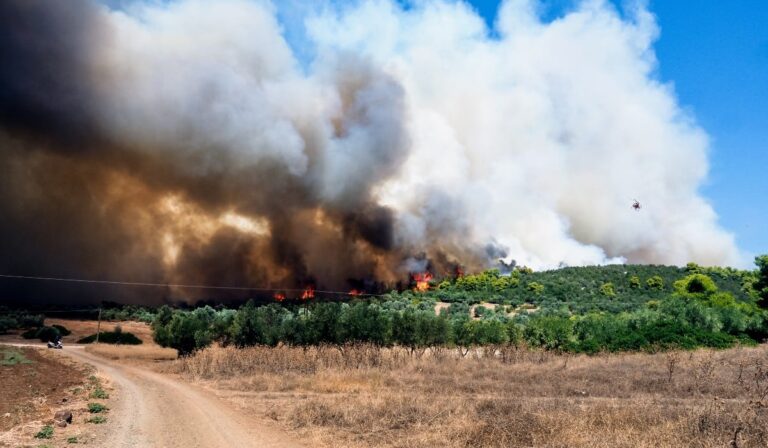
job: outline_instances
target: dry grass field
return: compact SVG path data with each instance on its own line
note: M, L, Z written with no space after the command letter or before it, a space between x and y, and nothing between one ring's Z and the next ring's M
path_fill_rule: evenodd
M768 436L768 346L717 351L705 350L651 354L611 354L589 357L506 349L493 358L477 352L463 359L448 350L412 357L404 350L357 346L342 348L211 348L166 366L192 381L199 382L247 411L262 413L298 433L310 446L343 447L525 447L766 447Z
M161 347L155 344L129 345L92 344L85 347L85 351L113 360L124 360L129 359L145 361L154 361L173 360L177 358L177 351L174 349Z

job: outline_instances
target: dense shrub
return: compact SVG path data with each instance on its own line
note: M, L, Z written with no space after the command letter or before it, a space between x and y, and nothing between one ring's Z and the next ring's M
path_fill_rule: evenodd
M0 315L0 334L5 334L10 330L18 328L18 324L16 320L9 316Z
M114 331L116 332L99 332L99 343L127 345L139 345L143 343L143 341L130 332ZM85 344L94 343L96 340L96 334L95 334L79 339L76 343Z
M127 321L136 321L148 323L152 322L155 316L155 311L151 308L129 305L103 309L102 311L102 319L106 320Z
M51 326L59 331L59 332L61 336L67 336L71 334L71 331L69 330L65 327L61 325L55 324Z
M768 308L768 255L764 255L756 257L755 262L758 267L754 282L752 285L758 305L763 308Z
M216 311L209 306L198 308L193 311L175 311L166 306L162 306L157 311L152 322L153 335L154 341L163 346L176 348L181 355L187 355L200 348L206 347L214 341L218 340L224 343L228 343L234 327L234 320L235 312L231 310Z
M5 334L12 330L34 328L38 328L43 326L44 319L44 315L31 314L23 310L12 310L4 306L0 306L0 334Z
M552 316L544 316L531 319L525 327L524 333L524 337L527 343L532 346L552 350L566 351L571 349L575 346L574 331L574 321L566 317Z
M58 340L62 335L59 329L55 327L43 326L42 327L25 331L21 336L25 339L38 339L43 342L46 342Z

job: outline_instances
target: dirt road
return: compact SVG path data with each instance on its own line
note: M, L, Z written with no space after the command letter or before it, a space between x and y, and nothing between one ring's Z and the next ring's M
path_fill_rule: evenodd
M92 365L109 378L117 390L116 399L110 401L110 411L106 439L103 446L124 448L133 447L173 448L178 447L224 448L237 447L297 447L302 446L289 436L255 417L240 412L203 390L169 376L150 371L139 366L128 365L93 355L77 346L67 346L61 353Z

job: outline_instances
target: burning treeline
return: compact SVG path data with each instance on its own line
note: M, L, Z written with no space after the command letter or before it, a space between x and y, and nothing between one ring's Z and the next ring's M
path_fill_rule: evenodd
M615 141L637 142L645 129L622 126L609 141L598 135L582 136L585 127L567 120L534 126L544 118L526 115L532 110L555 116L534 104L569 104L574 98L547 97L563 90L553 88L540 99L512 67L476 66L463 60L468 55L487 55L482 61L507 61L509 53L493 49L516 45L509 29L500 43L489 42L476 15L464 5L438 2L409 12L390 2L369 3L335 16L318 16L306 32L315 47L312 62L302 62L285 38L273 4L240 0L219 1L127 2L118 10L92 0L7 0L0 5L0 232L0 272L180 284L236 285L257 288L332 290L366 292L410 282L413 275L451 276L458 266L473 272L507 256L537 267L627 260L637 262L730 262L738 254L730 236L718 229L711 209L695 193L707 165L697 130L679 124L674 101L639 69L640 87L617 78L615 89L670 100L671 112L639 107L663 136L628 151L628 158L606 157ZM631 60L642 60L643 24L626 23L608 9L593 8L582 34L565 39L589 49L592 28L606 20L630 35L615 50ZM394 26L402 21L400 55L353 33L345 35L339 21L363 22L377 16ZM665 178L679 173L662 169L636 176L624 173L618 190L606 179L586 179L587 173L617 171L637 164L633 154L674 167L682 156L693 173L672 183ZM104 299L102 290L57 290L2 281L1 297ZM159 291L124 289L111 291L110 299L133 302L209 295L205 292L168 289ZM421 66L420 41L408 38L411 29L426 39L447 67L437 74ZM620 216L629 194L657 200L640 215ZM611 170L572 164L570 153L580 160L608 160ZM473 66L471 76L502 76L477 83L461 68ZM587 70L604 71L600 61L585 62ZM503 12L507 21L521 12L507 7ZM589 199L565 199L581 189ZM523 115L513 110L527 100ZM653 190L671 185L675 192ZM429 280L413 280L419 289ZM483 85L499 91L473 90ZM583 136L590 148L577 144ZM451 45L431 45L430 39Z

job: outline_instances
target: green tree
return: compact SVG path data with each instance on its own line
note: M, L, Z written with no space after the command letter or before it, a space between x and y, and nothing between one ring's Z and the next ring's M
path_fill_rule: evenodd
M630 288L635 289L639 289L641 286L641 281L639 276L635 275L633 275L632 277L631 275L629 282Z
M392 328L394 342L408 348L412 352L416 350L422 343L419 333L419 317L416 311L412 307L403 311L394 313Z
M235 344L239 347L262 344L272 346L277 345L283 338L283 321L286 313L285 309L278 305L272 304L260 307L256 307L252 300L241 307L237 312L234 317L231 329L231 337Z
M578 342L578 351L593 353L603 350L613 351L624 350L635 350L641 348L646 341L629 328L630 323L627 315L623 314L618 315L590 313L579 319L574 326L574 333Z
M675 294L686 299L695 299L704 300L706 299L718 291L717 285L714 282L709 276L702 274L696 273L687 276L675 282L674 285Z
M607 297L614 297L617 295L616 294L613 283L609 282L608 282L606 283L605 283L600 286L600 290L601 294Z
M510 320L505 323L506 338L509 343L517 347L521 346L524 340L524 326L512 320Z
M315 343L339 343L343 342L343 331L341 317L343 312L342 305L338 303L318 303L311 307L308 322L309 327L308 331L314 339Z
M753 287L757 295L757 304L762 308L768 308L768 255L763 255L756 257L755 262L758 268L757 273L757 280L754 284Z
M526 285L526 289L530 292L534 293L533 294L538 296L542 294L544 290L544 285L538 282L533 281L535 282L530 282Z
M388 313L386 313L377 305L368 304L363 302L359 302L346 309L342 317L342 327L344 331L343 338L347 341L371 342L381 346L390 344L392 337L392 322Z
M533 272L534 272L532 268L525 266L521 266L516 268L516 271L520 273L521 274L526 275L533 274Z
M202 328L201 322L189 312L175 312L172 317L167 327L168 338L165 345L177 349L180 355L184 356L193 353L198 347L199 337L196 339L196 335Z
M574 338L574 322L570 319L566 317L554 316L545 316L531 319L523 332L526 340L531 346L560 351L571 349Z
M693 274L702 273L702 267L697 264L693 262L688 262L685 269L689 274Z
M509 342L507 330L505 327L504 323L498 320L479 320L470 322L472 336L474 344L481 345L495 345Z
M459 347L462 356L466 356L471 348L475 340L474 333L474 327L468 317L452 318L451 324L454 343Z
M164 347L170 346L171 339L171 335L168 329L168 326L174 314L172 309L166 305L162 305L158 310L152 322L151 327L153 331L153 338L155 342Z
M662 277L658 275L654 275L646 280L646 285L649 289L654 290L663 290L664 288L665 283L663 278Z

